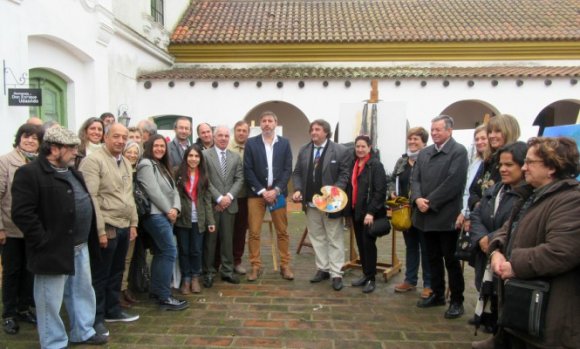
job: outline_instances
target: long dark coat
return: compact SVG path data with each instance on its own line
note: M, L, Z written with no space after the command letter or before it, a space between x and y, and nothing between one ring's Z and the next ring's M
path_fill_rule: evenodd
M413 226L423 231L450 231L455 230L455 222L462 208L462 199L467 176L468 161L467 152L464 146L458 143L451 137L439 152L434 145L429 146L420 151L419 155L414 167L411 182L411 201L416 208L415 200L419 198L425 198L429 200L429 209L425 214L414 208L412 215Z
M539 347L562 348L580 348L580 187L577 179L564 179L551 184L541 195L537 197L520 220L515 230L509 234L514 234L509 261L517 278L524 279L544 278L550 281L551 285L546 322L545 339L541 341L520 335L525 340ZM508 231L512 227L511 218L496 234L490 246L490 251L498 250L506 254ZM514 208L514 216L521 206L521 202L531 194L531 186L517 188L522 194L522 201L518 202Z
M376 155L372 155L365 165L363 170L359 173L358 180L357 200L354 208L352 208L352 202L353 188L350 179L352 176L352 169L349 178L349 182L347 186L347 194L349 201L344 211L345 216L350 216L357 221L363 221L366 214L371 214L375 219L387 216L386 215L385 203L387 186L387 179L384 167ZM369 185L371 185L370 196L369 200ZM372 186L369 182L369 179L372 180ZM353 160L351 168L355 165Z
M73 229L75 218L75 201L73 189L67 181L54 175L56 172L43 154L38 159L19 168L15 174L12 189L12 219L24 235L27 257L27 267L33 274L74 274L74 248ZM92 208L93 215L88 244L92 259L100 256L94 208ZM72 168L68 168L87 191L87 188L81 173Z
M479 242L483 237L487 236L490 242L493 240L495 231L503 226L503 225L510 217L514 204L520 197L515 190L506 191L495 213L494 210L496 198L503 184L500 182L485 191L482 198L477 206L470 216L471 222L470 237L472 241L476 246L474 256L475 279L476 289L480 289L484 271L487 263L487 254L482 251L479 247Z

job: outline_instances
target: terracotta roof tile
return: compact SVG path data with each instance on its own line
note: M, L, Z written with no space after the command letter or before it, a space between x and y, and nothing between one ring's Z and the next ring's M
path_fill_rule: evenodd
M579 40L580 36L578 8L580 4L579 0L279 0L269 1L247 0L193 0L171 37L172 44L299 43L378 42L444 41L567 40Z
M372 78L385 79L412 78L505 78L526 77L533 78L556 77L580 77L580 67L564 67L560 66L538 67L515 66L509 67L427 67L325 67L290 66L278 66L274 67L244 68L204 68L200 67L184 68L175 68L170 70L146 73L139 76L140 80L179 79L196 79L207 80L211 79L232 80L236 79L240 80L261 79L269 80L282 79L368 79Z

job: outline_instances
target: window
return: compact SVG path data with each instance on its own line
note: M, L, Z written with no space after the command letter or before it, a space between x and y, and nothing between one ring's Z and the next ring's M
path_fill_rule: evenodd
M151 16L153 17L154 21L159 23L163 25L164 23L164 0L151 0Z

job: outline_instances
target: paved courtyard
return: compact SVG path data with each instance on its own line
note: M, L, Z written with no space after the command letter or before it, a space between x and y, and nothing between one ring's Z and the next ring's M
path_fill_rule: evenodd
M405 294L394 294L394 285L403 280L402 272L386 282L378 277L376 292L364 295L359 288L350 287L350 282L361 275L359 270L347 270L345 274L345 288L339 292L333 291L329 282L314 284L307 282L315 270L312 248L304 247L298 256L295 252L304 228L304 215L295 211L289 215L293 267L296 275L295 281L285 281L273 269L267 224L263 226L262 255L265 273L256 283L249 283L243 278L240 285L230 285L218 279L211 290L204 289L201 294L186 297L192 303L188 310L180 312L162 312L143 294L140 302L130 310L142 316L137 322L126 324L108 324L111 334L108 348L314 348L318 349L365 348L470 348L471 340L485 338L485 334L473 335L473 328L467 325L467 319L472 314L476 296L473 287L473 271L466 266L466 315L460 319L448 320L443 318L444 307L420 309L415 306L421 289ZM31 325L22 324L20 334L13 337L0 332L0 349L38 348L37 333ZM379 239L380 259L385 262L390 256L391 236ZM400 259L404 261L404 243L401 236L397 236L397 248ZM344 232L348 248L348 231Z

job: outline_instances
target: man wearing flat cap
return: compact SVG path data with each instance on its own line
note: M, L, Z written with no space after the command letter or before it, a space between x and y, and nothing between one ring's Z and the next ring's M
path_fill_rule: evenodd
M59 127L48 129L44 136L38 159L19 168L15 174L12 189L12 218L17 227L23 232L27 251L30 257L27 262L27 267L34 275L34 297L36 305L40 346L44 349L68 347L69 341L63 321L59 313L64 300L70 323L70 343L103 344L109 341L107 337L96 333L93 327L95 315L95 294L92 287L89 257L89 250L94 259L99 257L99 248L94 207L82 175L73 168L80 140L72 131Z

